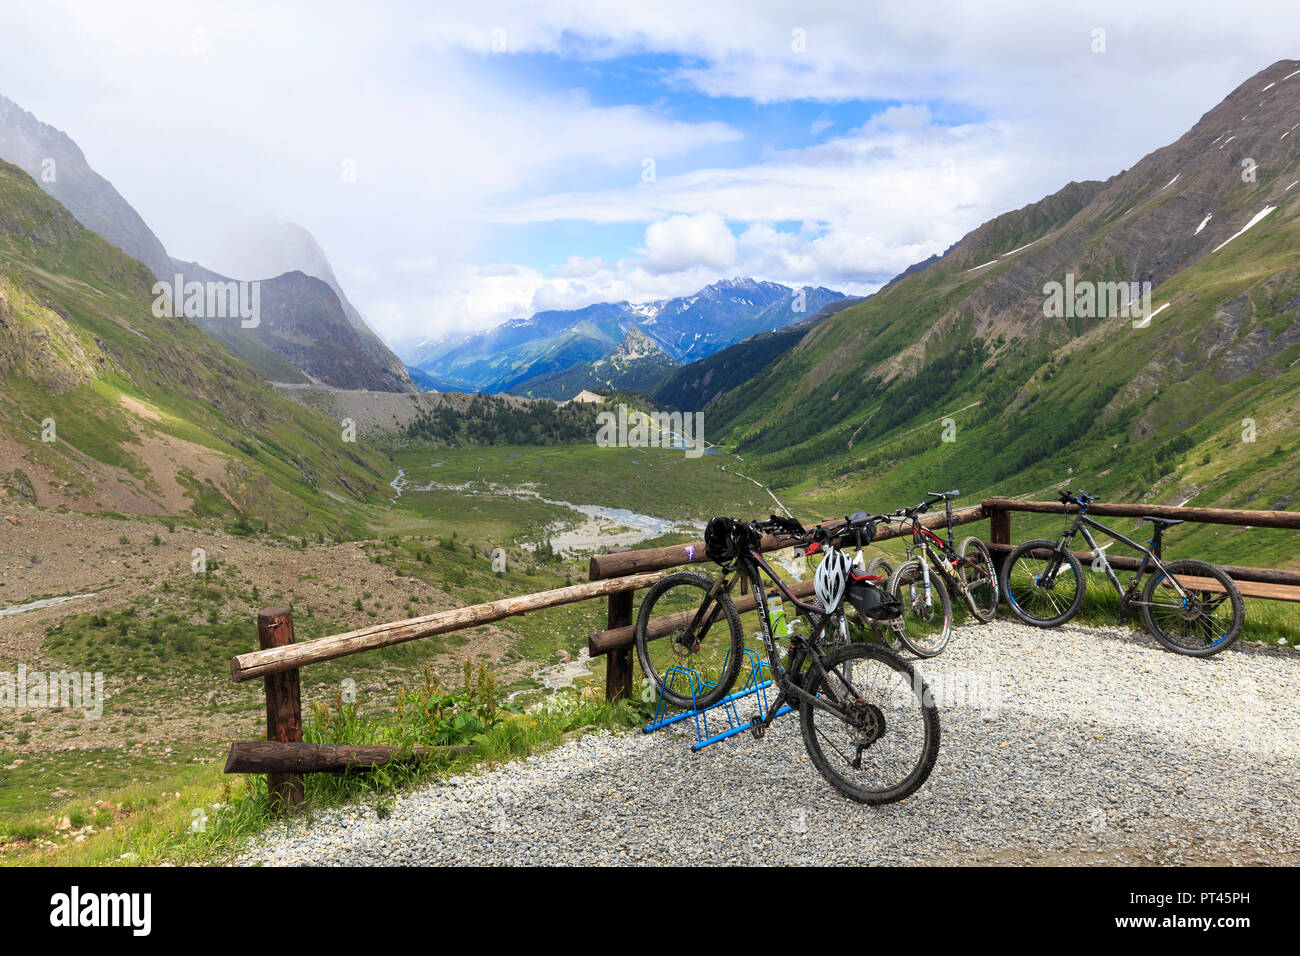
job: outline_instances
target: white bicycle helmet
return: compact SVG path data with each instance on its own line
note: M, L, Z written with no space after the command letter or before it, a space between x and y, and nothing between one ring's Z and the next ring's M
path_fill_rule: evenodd
M845 596L850 569L850 559L841 551L828 544L824 549L824 557L814 576L814 590L826 612L834 612L839 608Z

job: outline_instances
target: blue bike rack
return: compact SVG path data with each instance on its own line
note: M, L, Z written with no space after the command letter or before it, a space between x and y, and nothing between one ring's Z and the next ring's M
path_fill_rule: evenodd
M667 668L656 706L655 720L643 728L643 732L648 733L690 718L694 719L697 741L691 748L695 753L707 746L740 733L750 728L750 722L741 720L737 706L738 701L753 696L758 704L758 718L766 719L769 706L767 690L772 684L770 664L760 658L756 651L746 647L743 652L750 666L748 676L741 689L728 695L709 707L701 709L693 703L707 690L717 686L716 681L707 681L694 669L678 665ZM690 690L692 708L670 717L663 717L667 707L663 691L673 689L679 677ZM710 733L709 713L720 710L722 714L714 716L724 718L728 728L717 733ZM792 711L792 707L786 704L775 714L779 717ZM729 651L723 665L724 673L729 659Z

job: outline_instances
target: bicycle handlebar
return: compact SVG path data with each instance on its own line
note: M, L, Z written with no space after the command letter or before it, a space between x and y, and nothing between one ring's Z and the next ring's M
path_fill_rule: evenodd
M1081 491L1070 492L1062 491L1058 493L1058 499L1064 504L1069 504L1071 503L1085 507L1093 502L1098 501L1100 497Z

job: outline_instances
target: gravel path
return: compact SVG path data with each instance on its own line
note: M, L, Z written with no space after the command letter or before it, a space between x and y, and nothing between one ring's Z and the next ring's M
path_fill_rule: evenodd
M238 861L241 865L850 863L854 864L999 863L1297 864L1300 857L1300 658L1294 650L1240 645L1206 661L1164 652L1148 635L1113 629L1065 628L1048 632L1001 620L991 626L959 628L945 654L920 664L940 706L942 741L938 764L926 785L906 802L867 808L840 797L810 765L793 715L779 720L762 743L743 734L694 754L682 733L591 735L522 762L403 795L383 821L369 808L354 807L266 832Z

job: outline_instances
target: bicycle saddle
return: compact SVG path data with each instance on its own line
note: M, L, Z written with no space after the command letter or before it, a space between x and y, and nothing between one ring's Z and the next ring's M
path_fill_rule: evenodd
M1139 519L1141 521L1149 521L1157 525L1172 526L1183 522L1184 519L1174 519L1152 516L1144 516Z

